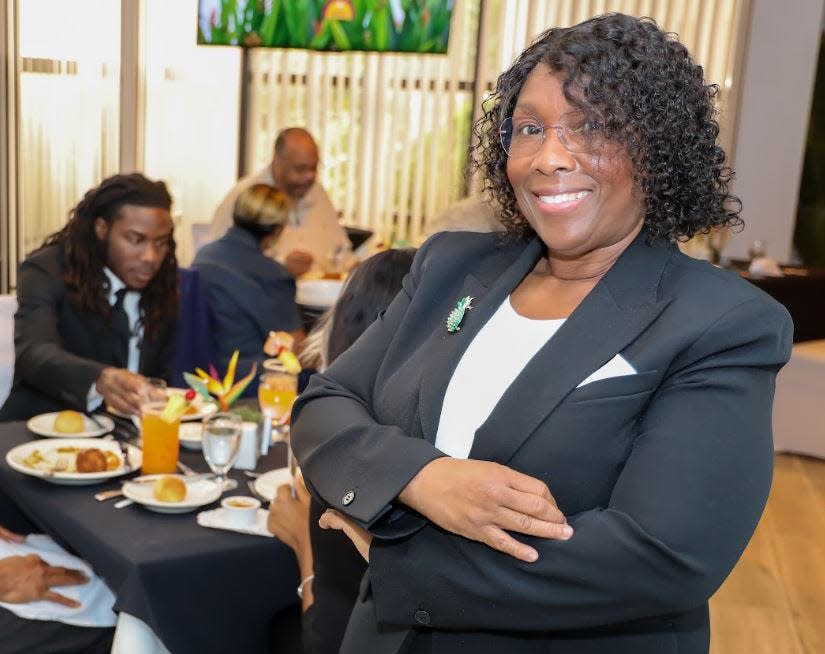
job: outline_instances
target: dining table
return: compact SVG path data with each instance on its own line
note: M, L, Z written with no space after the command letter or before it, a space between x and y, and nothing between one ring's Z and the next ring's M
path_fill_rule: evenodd
M36 438L22 422L0 424L0 439L3 455L0 465L0 524L19 529L26 524L48 535L88 562L116 596L114 611L130 615L144 622L172 654L211 654L270 652L270 621L277 612L297 603L298 570L293 552L276 538L202 527L196 521L197 512L218 507L218 501L189 513L169 514L155 513L138 504L116 509L111 501L99 502L92 496L99 491L120 486L122 479L84 486L60 485L15 471L5 462L5 451ZM274 443L267 454L258 460L256 471L261 472L286 466L287 452L285 443ZM198 472L209 472L201 452L181 449L180 460ZM229 474L239 482L238 494L246 494L248 477L237 469Z

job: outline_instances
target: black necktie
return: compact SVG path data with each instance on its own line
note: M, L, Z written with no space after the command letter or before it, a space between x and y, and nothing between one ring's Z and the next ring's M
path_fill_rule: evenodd
M126 368L128 364L128 357L130 336L131 332L128 317L123 305L124 300L127 290L126 288L122 288L116 292L116 301L112 308L113 345L115 364L119 367Z

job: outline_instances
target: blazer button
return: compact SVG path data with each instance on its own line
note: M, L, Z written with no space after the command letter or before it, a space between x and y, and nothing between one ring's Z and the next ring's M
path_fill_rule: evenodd
M422 625L426 626L430 625L431 621L431 617L429 613L424 610L416 610L414 614L414 618L416 622Z
M341 500L342 504L346 506L350 505L353 501L355 497L355 493L354 490L350 490L345 493Z

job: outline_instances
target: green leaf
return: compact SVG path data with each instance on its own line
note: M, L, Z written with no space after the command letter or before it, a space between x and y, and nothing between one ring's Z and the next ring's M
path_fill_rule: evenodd
M384 4L374 12L372 21L374 40L373 45L375 50L382 51L387 51L390 46L391 15L386 4Z
M324 20L320 29L317 34L314 35L309 45L310 48L319 50L326 49L330 40L330 33L331 21Z
M272 0L271 5L270 13L266 15L261 25L260 35L262 40L263 45L271 46L275 44L274 38L281 7L281 0Z
M339 21L325 21L328 25L331 34L336 48L343 51L352 50L352 45L344 29Z

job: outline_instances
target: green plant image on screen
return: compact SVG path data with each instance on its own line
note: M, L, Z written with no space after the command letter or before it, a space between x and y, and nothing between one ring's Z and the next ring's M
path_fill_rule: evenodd
M332 51L368 51L424 53L446 53L448 44L454 0L199 0L197 43L208 45L235 45L249 47L301 48Z

